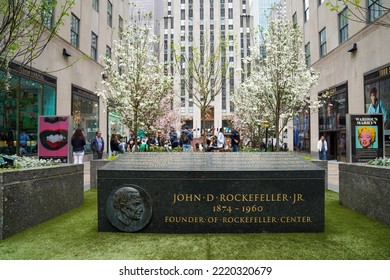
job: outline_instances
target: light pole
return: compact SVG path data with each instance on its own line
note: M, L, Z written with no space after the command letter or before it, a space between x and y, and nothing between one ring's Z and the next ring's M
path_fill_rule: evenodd
M266 146L265 151L267 151L268 145L268 132L269 122L267 121L263 121L263 126L265 127L266 131Z

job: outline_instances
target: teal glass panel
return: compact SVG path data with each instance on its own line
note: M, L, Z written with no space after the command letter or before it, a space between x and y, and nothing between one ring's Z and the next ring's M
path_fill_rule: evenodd
M56 92L55 88L50 86L44 85L43 100L43 115L48 115L46 116L55 115L56 113Z
M42 92L43 88L41 84L31 80L24 78L20 78L19 109L19 131L25 131L28 135L30 139L27 145L27 153L37 153L37 145L38 123L39 116L42 111Z

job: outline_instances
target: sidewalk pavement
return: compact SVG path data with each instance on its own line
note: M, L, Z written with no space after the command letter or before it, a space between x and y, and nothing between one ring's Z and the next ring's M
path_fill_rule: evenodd
M338 193L339 191L339 162L335 161L328 161L328 189L330 190Z
M335 192L339 193L339 174L338 167L339 163L336 161L328 161L328 189ZM84 191L86 191L90 189L90 162L88 161L83 163L84 165Z
M84 191L86 191L90 189L90 162L88 161L83 163L84 165Z

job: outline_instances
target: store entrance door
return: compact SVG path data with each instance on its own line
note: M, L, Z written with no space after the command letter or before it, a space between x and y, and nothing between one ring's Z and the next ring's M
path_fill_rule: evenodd
M328 147L327 160L335 160L343 162L346 162L346 132L345 130L342 130L338 131L329 131L325 133L325 137L328 144Z
M327 160L333 160L337 159L337 151L338 147L337 140L337 132L327 132L325 136L328 146Z
M337 132L337 143L338 147L337 152L337 161L345 162L347 161L346 154L346 131L344 130Z

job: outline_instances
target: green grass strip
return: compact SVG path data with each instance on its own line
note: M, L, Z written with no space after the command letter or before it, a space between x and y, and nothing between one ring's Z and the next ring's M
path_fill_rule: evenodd
M85 201L83 206L60 216L10 237L0 242L0 260L61 260L65 259L78 260L120 260L124 259L145 260L183 260L194 259L203 260L228 259L301 260L331 260L335 259L350 260L390 260L390 228L380 223L338 204L338 193L326 191L325 216L325 233L247 234L162 234L140 233L105 233L97 232L97 190L91 190L85 193Z

